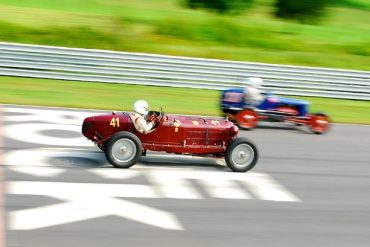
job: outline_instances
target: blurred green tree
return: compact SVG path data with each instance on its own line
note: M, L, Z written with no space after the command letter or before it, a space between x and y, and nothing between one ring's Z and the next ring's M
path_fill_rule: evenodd
M241 12L250 6L253 2L253 0L186 0L186 5L191 8L195 9L202 8L217 12L222 14L231 13L237 13Z
M275 11L275 15L280 18L297 20L301 22L317 22L324 13L326 7L330 4L331 0L276 0L275 5L276 10Z

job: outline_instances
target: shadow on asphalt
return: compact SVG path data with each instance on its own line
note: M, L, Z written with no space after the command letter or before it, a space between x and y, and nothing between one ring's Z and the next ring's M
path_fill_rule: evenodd
M133 166L138 165L150 168L155 167L182 168L211 168L219 170L223 170L228 169L223 158L200 157L187 155L182 155L170 154L158 152L148 152L146 156L142 156L138 162ZM85 152L81 155L77 153L75 154L52 157L48 161L56 167L63 167L86 168L94 168L113 167L106 159L104 153L101 151L90 151L87 153Z

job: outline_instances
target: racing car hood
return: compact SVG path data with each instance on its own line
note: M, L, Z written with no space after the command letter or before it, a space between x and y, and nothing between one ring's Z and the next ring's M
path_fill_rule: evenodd
M171 115L166 115L167 119L166 121L172 122L174 124L180 126L185 129L189 133L194 133L198 131L203 131L206 129L210 135L218 133L219 134L225 134L232 138L237 135L239 130L237 126L225 118L206 117L198 116L193 116Z
M278 99L279 103L290 105L297 105L295 106L304 105L309 105L309 102L305 101L306 100L295 99L275 96Z

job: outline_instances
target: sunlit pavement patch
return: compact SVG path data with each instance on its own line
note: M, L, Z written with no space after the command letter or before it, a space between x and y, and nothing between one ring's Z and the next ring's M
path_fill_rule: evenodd
M62 175L66 172L76 168L83 168L86 172L102 178L105 183L86 183L22 181L10 181L7 185L7 193L15 195L39 195L62 200L63 202L50 205L13 211L8 214L9 230L31 230L113 215L168 230L184 230L185 228L173 213L129 201L130 198L188 200L205 200L212 198L227 200L259 200L279 202L300 202L300 199L289 191L268 174L251 172L245 173L234 173L224 169L224 163L216 159L203 159L195 157L153 154L143 157L139 163L130 169L115 169L108 164L102 151L94 147L92 143L83 138L80 132L82 120L89 113L73 111L13 108L7 108L6 112L10 114L4 118L9 123L4 130L4 136L10 140L46 146L59 146L55 148L36 148L15 150L7 152L4 158L4 166L11 171L35 177L64 179ZM146 184L134 184L132 179L143 177ZM201 188L201 192L191 181L196 181ZM130 183L124 183L130 178ZM44 217L50 214L54 217ZM69 134L61 136L63 132ZM155 165L148 165L151 161ZM189 162L190 166L183 166ZM214 168L211 172L210 167Z

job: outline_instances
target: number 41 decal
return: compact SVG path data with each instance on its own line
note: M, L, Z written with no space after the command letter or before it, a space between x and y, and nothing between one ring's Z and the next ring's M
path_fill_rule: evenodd
M113 127L120 127L119 120L118 116L117 118L112 118L110 122L110 125Z

